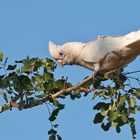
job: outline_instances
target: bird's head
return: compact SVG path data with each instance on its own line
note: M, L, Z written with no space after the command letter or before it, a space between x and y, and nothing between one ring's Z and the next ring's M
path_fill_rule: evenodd
M59 64L63 66L66 65L71 65L75 63L77 56L81 46L83 46L83 43L78 42L74 42L66 43L60 46L55 44L56 43L54 43L50 41L49 42L49 49L50 53L53 57Z

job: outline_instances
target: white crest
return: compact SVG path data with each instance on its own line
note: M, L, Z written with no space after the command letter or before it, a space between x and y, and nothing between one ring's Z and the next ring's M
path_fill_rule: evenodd
M55 58L53 59L58 59L59 57L59 50L56 44L51 41L49 41L49 45L48 43L50 54Z

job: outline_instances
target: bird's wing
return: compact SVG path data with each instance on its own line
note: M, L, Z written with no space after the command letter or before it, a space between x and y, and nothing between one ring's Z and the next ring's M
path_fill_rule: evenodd
M139 54L140 56L140 39L137 40L123 47L116 49L118 50L116 50L112 52L114 53L124 59L124 58L128 59L132 58L132 59L138 56Z
M136 41L135 40L132 44L131 42L130 44L120 48L107 54L104 58L100 60L99 64L100 64L100 67L99 68L97 67L98 65L95 65L95 69L97 70L101 70L105 72L112 71L110 70L115 70L121 67L125 66L136 58L140 53L140 39Z
M133 32L128 34L124 36L115 37L109 36L102 36L97 38L97 39L90 42L86 44L85 45L81 52L81 57L84 61L89 62L95 63L100 61L102 59L109 53L116 50L120 50L121 51L126 46L134 42L139 39L140 39L140 31L136 31L138 32Z

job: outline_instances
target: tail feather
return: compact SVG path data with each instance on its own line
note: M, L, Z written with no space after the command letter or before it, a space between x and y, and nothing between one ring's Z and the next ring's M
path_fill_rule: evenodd
M131 43L126 46L125 46L120 49L115 51L117 53L122 57L127 57L125 58L129 57L133 58L134 57L138 57L136 56L140 55L140 39Z

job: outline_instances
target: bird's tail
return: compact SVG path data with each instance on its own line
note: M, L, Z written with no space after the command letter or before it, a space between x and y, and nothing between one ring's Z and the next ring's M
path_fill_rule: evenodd
M131 43L126 46L125 46L115 52L118 53L120 56L126 58L124 57L128 58L129 57L134 58L138 56L139 54L140 56L140 39Z
M126 52L127 54L125 55L133 55L131 56L135 55L134 56L140 55L140 39L131 43L124 48L126 48Z

